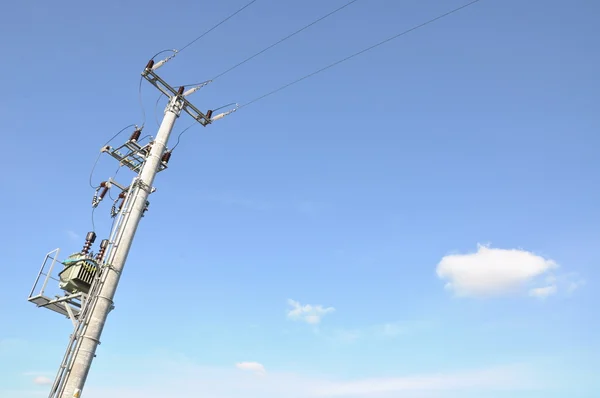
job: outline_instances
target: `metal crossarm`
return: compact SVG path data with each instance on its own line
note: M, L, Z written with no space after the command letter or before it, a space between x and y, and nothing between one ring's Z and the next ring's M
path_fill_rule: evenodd
M179 96L181 98L183 105L183 110L202 125L205 126L211 123L211 119L197 108L183 96L180 95L177 90L168 84L153 71L149 66L142 73L143 77L160 91L168 98L175 96Z

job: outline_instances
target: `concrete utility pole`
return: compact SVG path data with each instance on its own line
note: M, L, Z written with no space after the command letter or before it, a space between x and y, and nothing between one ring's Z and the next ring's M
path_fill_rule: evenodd
M111 187L117 187L122 191L113 205L110 216L117 217L109 238L102 241L97 256L89 252L96 238L95 232L88 233L83 249L61 262L57 260L59 248L47 254L28 300L40 307L45 307L70 318L74 327L67 349L48 398L80 398L108 315L113 308L113 299L140 221L149 205L148 197L154 191L153 184L156 174L165 169L172 153L166 147L176 121L183 110L204 127L238 109L236 108L213 117L211 109L204 114L185 98L210 82L205 82L195 86L184 92L184 86L176 90L159 77L155 71L172 57L154 64L153 59L148 63L141 75L163 93L169 100L164 117L154 140L143 146L137 143L142 129L136 129L127 142L116 149L106 145L102 150L136 173L130 186L122 186L112 179L104 182L97 188L92 204L94 208L101 202ZM52 298L44 293L56 262L66 266L58 275L60 279L59 286L66 294ZM34 294L43 274L44 277L40 291ZM45 269L50 259L49 269Z
M80 347L73 359L72 368L65 381L64 391L59 398L73 398L79 397L82 391L96 351L107 317L113 306L113 298L116 292L121 273L123 269L137 229L145 209L147 200L151 192L153 182L164 154L172 130L183 107L182 90L180 89L179 95L172 96L167 106L164 117L156 137L139 175L134 180L128 194L130 198L128 201L130 208L122 210L127 212L121 229L117 235L117 239L107 260L111 266L106 268L106 275L100 291L96 298L85 333L81 337Z

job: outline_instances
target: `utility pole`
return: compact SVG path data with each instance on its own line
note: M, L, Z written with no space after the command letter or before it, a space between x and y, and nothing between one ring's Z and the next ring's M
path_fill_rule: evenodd
M110 266L105 269L106 275L99 293L96 298L89 322L81 339L79 350L73 359L72 368L66 379L64 390L61 398L77 398L81 394L97 348L107 317L113 306L113 298L116 292L119 280L141 219L145 209L147 200L151 192L152 186L172 130L183 106L182 96L183 92L183 86L176 95L171 97L167 106L164 117L152 146L139 175L135 178L129 191L130 199L127 201L130 207L124 210L127 215L117 236L117 240L113 244L113 248L108 259Z
M162 122L154 140L144 146L137 143L142 129L136 129L127 143L116 149L108 146L101 149L120 161L120 166L126 166L137 173L129 187L123 187L111 179L101 184L94 197L93 206L97 206L111 187L116 186L122 190L113 207L112 216L117 217L109 238L102 241L98 255L88 254L96 238L95 232L88 233L83 250L72 255L62 263L66 267L60 274L60 288L65 291L65 295L53 299L45 295L44 291L55 264L59 249L48 253L28 299L39 307L45 307L69 317L75 326L69 344L48 398L80 398L109 313L114 308L113 299L140 221L149 206L148 197L154 191L153 184L156 174L166 168L171 155L166 146L174 126L183 110L204 127L238 109L236 108L213 117L211 109L204 114L185 98L210 82L205 82L184 92L184 87L174 89L156 74L156 70L174 56L172 56L155 64L152 59L141 73L143 77L162 92L169 99ZM33 295L42 274L46 276L39 294ZM49 271L45 269L48 259L52 259ZM115 205L122 199L118 212Z

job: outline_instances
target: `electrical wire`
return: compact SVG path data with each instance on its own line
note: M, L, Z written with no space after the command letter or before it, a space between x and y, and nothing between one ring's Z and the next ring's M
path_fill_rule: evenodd
M180 132L177 138L177 140L176 144L172 147L170 151L172 152L179 144L180 142L180 140L183 134L189 130L189 129L198 124L199 123L195 122L194 123L190 125Z
M154 113L155 119L157 126L160 126L160 123L158 119L158 115L157 111L159 102L163 95L163 93L160 93L160 94L156 101L154 109Z
M177 142L176 143L170 150L171 152L179 145L182 135L189 130L189 129L198 124L199 123L195 122L194 123L190 125L180 132L177 138ZM231 105L236 105L236 103L231 103L224 105L214 109L213 111L217 111L226 107L233 106Z
M171 52L176 54L177 52L177 50L173 49L167 49L160 51L154 55L151 59L154 60L157 56L166 52Z
M221 77L230 72L249 61L262 54L270 49L300 33L303 31L340 11L358 1L359 0L352 0L345 4L330 12L307 25L301 28L281 39L249 57L215 76L210 80L215 80L220 77Z
M142 91L142 85L143 77L144 76L140 77L138 90L139 104L141 109L142 117L142 125L141 123L142 128L144 127L146 120L146 114L145 109L143 104Z
M470 2L454 9L404 31L386 39L351 55L326 66L300 78L295 80L276 89L258 97L240 106L238 109L246 107L265 98L281 91L304 80L314 76L331 68L382 45L393 40L423 27L475 4L482 0L474 0Z
M100 158L102 154L102 152L100 152L97 157L93 165L89 178L89 184L92 189L96 189L100 186L95 186L92 184L92 180L93 174ZM123 132L129 128L131 127L135 127L137 125L133 124L130 124L121 130L117 133L104 144L104 146L107 146L110 142L116 138Z
M111 178L112 178L113 182L115 180L117 175L122 167L122 166L120 163L117 169ZM108 193L108 195L110 199L114 201L114 199L111 194L111 190L109 188Z
M180 53L184 50L190 46L221 25L242 11L257 1L258 0L252 0L241 8L236 11L232 14L227 17L214 26L203 33L177 51L179 53Z
M338 12L349 6L359 0L353 0L334 10L306 25L285 37L272 44L247 58L215 76L211 80L215 80L221 77L237 68L242 65L267 51L276 46L298 34L321 21ZM193 86L201 83L185 84L184 86Z

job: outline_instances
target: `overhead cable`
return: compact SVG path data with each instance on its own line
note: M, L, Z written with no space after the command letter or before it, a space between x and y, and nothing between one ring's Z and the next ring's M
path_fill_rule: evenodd
M92 189L96 189L99 187L94 185L93 186L92 181L93 174L100 158L102 154L102 151L97 157L94 163L90 173L89 180L89 184ZM132 127L138 127L134 124L130 124L122 129L118 132L103 145L107 146L109 143L126 130Z
M247 58L215 76L210 80L215 80L220 77L226 74L249 61L281 43L300 33L305 30L321 21L338 12L349 6L359 0L352 0L347 3L330 12L307 25L281 39L260 51Z
M265 94L258 97L238 107L238 109L248 106L265 98L281 91L304 80L314 76L329 69L353 58L376 48L386 43L423 27L475 4L482 0L474 0L472 1L427 21L395 35L373 45L324 67L300 78L293 81Z
M253 0L248 3L227 17L206 31L187 44L177 51L179 53L181 52L190 46L221 25L242 11L257 1L258 0Z

